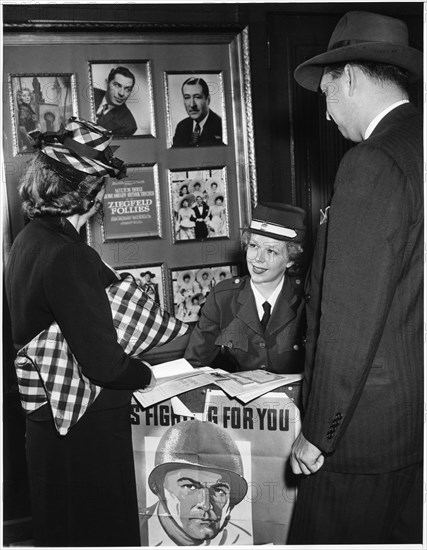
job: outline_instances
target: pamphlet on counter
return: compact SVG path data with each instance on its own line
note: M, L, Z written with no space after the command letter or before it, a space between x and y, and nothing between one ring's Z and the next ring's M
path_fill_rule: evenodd
M302 373L285 375L272 373L261 369L236 373L232 373L219 369L214 369L208 366L199 368L192 367L186 359L179 359L150 367L153 373L153 381L147 388L134 392L134 396L140 405L145 408L188 391L210 385L215 385L230 397L237 399L243 403L247 403L266 393L282 386L294 383L302 379Z

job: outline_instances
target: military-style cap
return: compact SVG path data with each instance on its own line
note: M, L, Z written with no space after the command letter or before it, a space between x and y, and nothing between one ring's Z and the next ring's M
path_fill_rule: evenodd
M296 242L300 243L304 240L306 231L305 220L306 215L304 210L298 207L292 205L279 203L266 203L262 204L258 204L253 211L252 218L249 229L253 233L273 238L279 240Z

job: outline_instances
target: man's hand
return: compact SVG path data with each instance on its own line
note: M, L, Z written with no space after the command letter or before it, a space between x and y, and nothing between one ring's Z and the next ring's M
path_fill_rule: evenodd
M322 466L324 462L324 456L318 448L305 439L305 438L301 432L300 434L294 442L291 451L291 465L292 469L295 474L303 474L308 475L317 472Z

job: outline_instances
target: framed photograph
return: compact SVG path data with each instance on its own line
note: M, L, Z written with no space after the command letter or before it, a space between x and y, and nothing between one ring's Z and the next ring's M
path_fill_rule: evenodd
M162 309L166 309L167 296L166 289L166 278L164 264L151 264L147 265L142 265L117 268L116 271L121 274L130 273L142 289L145 292L156 302L160 305Z
M62 96L70 107L70 114L94 121L107 91L106 82L112 70L124 66L133 76L120 75L116 78L133 85L124 104L140 128L130 136L116 134L111 147L121 146L114 154L129 166L140 166L129 179L108 184L104 221L97 215L82 229L87 241L109 265L116 266L166 263L171 266L238 264L241 256L240 229L247 224L258 197L252 105L252 93L249 39L249 28L239 24L190 25L185 27L174 25L122 22L62 22L56 23L30 22L13 25L4 38L4 71L6 75L19 73L32 76L67 74L67 86ZM204 182L209 179L208 170L212 167L219 173L223 187L226 225L222 224L219 231L210 231L206 240L193 238L186 244L175 234L174 213L171 203L169 171L174 171L174 188L181 178L193 180L202 169ZM209 98L204 102L221 118L220 146L172 147L172 140L178 123L189 116L184 105L182 85L189 77L201 77L208 84ZM11 109L7 100L4 110L5 162L10 168L5 175L8 201L11 213L10 233L13 238L24 227L24 219L18 207L20 203L18 189L21 170L20 164L27 155L14 159ZM78 113L74 100L74 73L78 81ZM50 116L44 106L41 111L48 125ZM21 83L30 88L33 96L32 79ZM95 89L101 90L102 100L95 99ZM49 80L39 78L42 89ZM14 88L19 88L19 80L15 77ZM171 291L168 278L168 299Z
M89 61L90 102L92 120L98 124L113 132L114 137L120 138L139 137L156 137L151 70L150 60L110 60L108 61Z
M210 291L216 284L222 280L239 275L237 265L231 264L210 267L202 266L190 268L170 270L170 276L172 283L172 301L174 308L175 317L187 323L197 323L201 309Z
M103 217L101 223L101 229L104 242L116 240L129 240L150 237L161 237L161 213L158 170L157 165L129 164L127 168L127 175L124 179L118 180L109 179L103 201Z
M12 119L13 143L14 155L22 153L34 153L32 138L28 135L32 130L49 131L58 131L71 116L78 116L77 99L77 88L75 75L71 73L29 73L25 74L9 74L9 90Z
M226 167L209 167L203 169L169 170L169 188L172 224L173 242L193 240L200 240L229 237L228 194L227 190Z
M168 147L198 147L219 146L227 144L227 128L226 123L223 75L221 71L193 71L188 73L170 72L165 73L165 84L167 113Z

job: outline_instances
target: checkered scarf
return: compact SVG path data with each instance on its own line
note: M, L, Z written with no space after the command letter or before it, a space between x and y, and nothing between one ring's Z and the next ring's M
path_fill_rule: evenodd
M102 388L94 384L82 374L82 370L69 348L57 324L53 323L50 327L39 334L18 352L15 362L22 406L27 413L35 410L46 403L50 404L56 428L61 435L66 435L70 429L82 416L98 395ZM112 315L118 341L126 353L132 356L137 356L157 346L162 345L188 332L189 326L171 316L168 312L164 311L137 285L132 276L127 277L110 285L106 290L111 306Z

